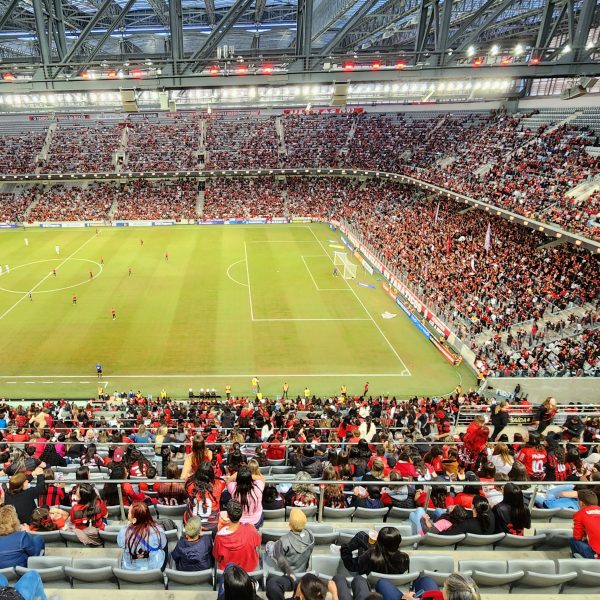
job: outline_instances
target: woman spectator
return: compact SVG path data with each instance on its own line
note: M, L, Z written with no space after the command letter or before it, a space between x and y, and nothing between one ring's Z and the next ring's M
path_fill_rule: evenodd
M548 426L551 425L554 418L557 412L556 399L552 397L548 397L541 405L538 411L538 416L539 422L537 432L539 434L543 433Z
M447 511L442 514L434 521L430 515L422 508L418 508L409 515L409 519L413 529L413 534L424 535L428 533L440 534L451 527L460 523L472 516L471 512L458 505L453 505Z
M191 478L186 481L185 486L187 501L187 508L184 514L184 524L193 517L197 516L201 518L202 524L204 530L215 530L218 524L220 504L222 494L225 488L225 482L221 479L216 479L212 466L207 462L203 462Z
M522 536L525 529L531 528L531 517L529 509L525 505L522 490L517 486L511 483L507 483L504 487L504 491L503 500L493 508L495 519L496 533L502 532Z
M300 471L296 476L296 481L307 482L305 483L294 483L286 495L286 505L294 507L305 507L316 506L318 502L311 476L307 472Z
M121 565L123 569L132 570L140 570L163 569L166 555L167 540L163 529L154 520L147 505L141 502L136 502L129 507L128 516L129 524L120 530L117 539L117 545L123 550Z
M458 573L453 573L445 580L441 593L436 582L430 577L426 576L418 578L414 583L414 588L422 592L419 598L422 600L481 600L481 596L476 584L471 577ZM415 596L413 591L405 594L390 582L381 578L376 585L376 592L380 594L384 600L414 600Z
M536 432L530 432L527 441L515 458L523 464L527 472L529 479L534 480L539 480L544 479L547 460L547 451L542 443L540 434Z
M256 583L241 567L235 564L230 564L225 569L223 575L223 593L218 595L218 600L256 600L257 596L255 587ZM269 600L273 600L269 595ZM319 600L325 600L324 598Z
M201 435L195 435L192 442L191 453L186 456L181 476L186 480L195 473L203 462L210 462L212 459L212 451L206 448L205 441Z
M187 497L184 483L165 482L159 482L153 485L153 489L156 494L156 500L159 505L164 505L173 506L185 504ZM176 463L169 463L166 468L166 478L170 480L175 479L180 479L181 475L180 470Z
M43 538L40 536L34 536L27 532L21 530L21 526L14 506L9 505L5 505L0 508L0 569L11 568L16 566L27 567L28 556L38 556L43 553L45 545Z
M378 533L373 531L369 533L362 531L357 533L348 544L340 546L340 555L345 566L349 571L361 574L368 574L372 572L387 574L401 574L409 571L409 555L399 550L402 538L398 528L388 526L381 529ZM358 555L354 556L356 550Z
M494 466L497 472L495 473L508 474L512 468L514 462L514 458L510 453L507 445L500 442L495 444L490 461Z
M364 475L362 479L363 482L374 481L384 481L385 479L384 470L385 472L385 466L383 460L377 457L372 463L371 470Z
M481 535L489 535L495 532L495 519L487 499L482 496L476 496L473 500L473 509L472 507L473 516L466 519L460 523L456 524L442 532L442 535L453 535L465 533L471 533Z
M32 514L36 507L36 501L40 494L42 494L45 488L45 479L42 469L38 467L31 475L37 475L35 486L30 487L28 476L24 473L18 473L10 478L8 488L5 494L4 503L15 507L18 518L21 523L26 524L30 523Z
M473 505L473 499L481 494L481 487L477 485L465 485L462 491L456 494L454 498L454 503L462 506L467 509L471 509ZM472 483L479 482L479 478L472 472L470 471L465 474L465 483L469 482Z
M510 407L506 401L507 400L503 400L493 406L492 409L491 423L494 427L491 437L491 441L497 441L498 437L508 424L509 420L509 413Z
M262 505L264 510L276 510L281 509L285 507L285 500L274 485L266 485L263 494Z
M137 444L147 444L154 440L154 435L147 431L146 426L142 424L138 429L136 433L130 436L133 442Z
M365 420L360 424L359 428L359 432L360 438L365 440L370 444L377 432L375 424L372 420L370 416L367 416Z
M249 523L254 525L258 528L262 523L262 497L265 485L264 481L258 480L254 481L251 472L247 466L242 466L227 485L227 489L233 499L241 503L243 509L243 513L241 519L241 523Z
M343 490L343 485L339 484L323 484L323 505L329 508L348 508ZM335 468L331 465L329 465L324 468L323 475L323 481L330 481L338 479L338 476Z
M431 492L427 509L434 509L438 508L444 510L445 510L454 505L454 499L444 485L436 485L431 488ZM427 495L427 491L423 489L419 489L415 493L414 499L415 503L418 507L424 507Z
M110 480L128 480L129 474L123 463L115 463L113 468L110 473L109 478L109 482L105 483L101 492L101 496L108 506L115 506L121 503L119 496L118 489L120 486L123 505L128 506L135 502L142 502L146 500L146 495L137 487L128 482L124 483L111 483Z
M94 468L99 471L100 467L104 466L104 462L102 458L97 454L96 449L97 451L96 444L92 443L87 446L85 453L81 456L80 463L83 466L93 469Z
M481 455L487 444L489 437L489 429L485 424L485 418L482 416L477 416L468 427L463 438L463 443L459 450L459 454L461 458L465 470L477 470L478 466L481 461Z
M70 519L75 528L78 537L84 545L101 545L101 541L99 537L98 530L105 530L105 520L108 513L106 505L99 497L93 485L88 483L83 483L78 486L74 496L75 503L70 512Z
M64 484L62 483L57 484L53 483L45 483L45 488L43 493L39 497L37 501L37 506L51 506L49 507L59 506L63 504L65 497ZM45 481L52 481L56 479L55 475L52 469L48 468L44 472Z

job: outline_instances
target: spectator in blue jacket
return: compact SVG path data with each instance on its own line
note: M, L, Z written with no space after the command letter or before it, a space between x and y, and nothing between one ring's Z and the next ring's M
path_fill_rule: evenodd
M45 542L41 536L35 536L26 531L22 531L15 507L11 505L5 505L0 508L0 568L10 568L16 566L27 567L27 561L29 556L39 556L43 551L45 547Z
M175 563L177 571L196 571L209 569L213 567L212 548L212 539L210 535L201 535L202 527L202 520L198 517L193 517L187 521L184 530L184 536L180 539L171 554L171 556Z

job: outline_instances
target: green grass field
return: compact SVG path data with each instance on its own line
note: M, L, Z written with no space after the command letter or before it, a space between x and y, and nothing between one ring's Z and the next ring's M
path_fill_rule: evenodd
M0 360L0 396L12 398L89 397L97 394L96 361L104 365L103 383L108 391L138 389L155 395L164 387L172 396L186 396L189 387L222 389L229 383L236 394L250 393L250 377L258 375L264 392L273 396L287 379L292 394L301 393L307 384L315 394L333 394L345 382L350 393L358 393L368 379L372 393L390 393L402 397L417 393L434 395L449 393L460 382L467 388L476 381L466 366L451 367L382 291L380 278L359 270L356 281L332 276L334 246L340 245L339 234L320 224L101 229L97 235L95 228L0 231L0 328L3 348ZM387 321L380 316L385 310L399 315ZM357 285L359 281L376 285L375 290ZM115 307L117 318L112 321L111 308Z

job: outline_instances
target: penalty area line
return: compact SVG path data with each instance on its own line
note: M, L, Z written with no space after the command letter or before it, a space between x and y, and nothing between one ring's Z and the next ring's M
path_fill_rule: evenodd
M399 373L306 373L302 374L276 373L263 374L259 373L227 374L167 374L145 375L138 374L126 375L111 375L111 379L169 379L202 378L251 378L255 376L267 378L270 377L285 377L289 378L296 377L400 377L412 376L405 370ZM17 375L5 376L0 376L0 384L5 379L63 379L80 379L83 375L25 375L21 376ZM11 381L3 383L18 383L15 381ZM99 383L108 384L108 381ZM61 383L73 383L65 381Z

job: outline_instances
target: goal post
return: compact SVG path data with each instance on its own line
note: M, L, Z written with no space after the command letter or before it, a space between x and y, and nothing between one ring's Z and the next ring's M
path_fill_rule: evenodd
M334 254L334 265L338 270L341 274L344 279L351 279L356 278L357 268L355 264L351 262L346 252L339 252L335 251Z

